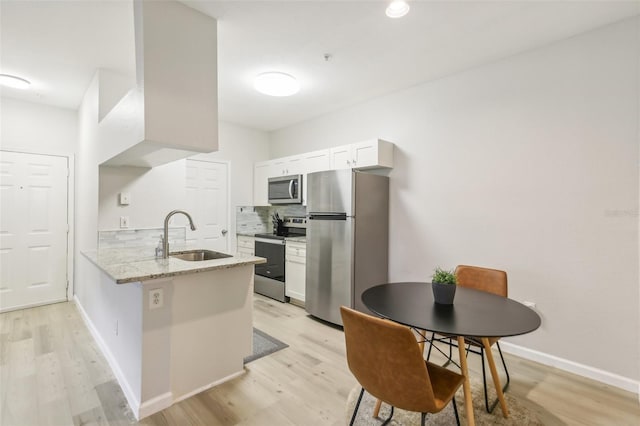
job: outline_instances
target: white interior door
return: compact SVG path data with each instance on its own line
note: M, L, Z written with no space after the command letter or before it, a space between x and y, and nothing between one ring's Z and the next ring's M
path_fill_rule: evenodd
M187 242L221 251L228 251L228 165L224 163L195 160L186 160L186 179L187 211L191 214L196 226L196 231L187 230Z
M68 159L63 157L0 151L0 311L10 310L67 300L67 240L68 226L67 217Z

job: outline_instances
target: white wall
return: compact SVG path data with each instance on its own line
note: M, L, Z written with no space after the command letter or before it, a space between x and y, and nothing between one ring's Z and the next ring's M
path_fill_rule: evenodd
M536 332L508 340L531 349L636 380L640 379L638 346L639 334L638 217L639 187L638 162L640 23L635 18L487 65L411 88L272 133L270 146L272 158L378 137L395 142L395 167L391 174L390 281L429 280L435 265L451 268L458 264L484 265L509 271L509 297L536 302L544 324Z
M25 152L62 155L69 156L75 153L77 138L77 112L70 110L8 98L0 98L0 145L1 149Z
M119 216L130 216L130 228L162 228L165 215L172 210L183 207L186 201L184 188L185 180L185 160L179 160L168 164L150 169L131 167L100 167L99 230L119 229ZM211 161L224 161L229 163L229 185L230 189L229 204L229 250L234 253L236 248L235 233L235 207L241 205L251 205L253 197L253 162L268 160L268 135L264 132L249 129L228 123L220 122L219 126L220 132L219 136L220 150L214 153L200 154L190 158ZM119 206L117 196L122 191L130 192L132 201L129 206Z

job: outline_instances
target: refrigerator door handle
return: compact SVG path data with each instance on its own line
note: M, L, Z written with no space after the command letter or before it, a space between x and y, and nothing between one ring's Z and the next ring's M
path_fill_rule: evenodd
M345 220L348 218L347 217L346 213L310 213L308 217L309 220Z

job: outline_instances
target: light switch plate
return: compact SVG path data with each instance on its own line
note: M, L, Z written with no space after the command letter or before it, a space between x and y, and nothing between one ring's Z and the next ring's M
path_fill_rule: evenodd
M121 216L120 219L120 228L128 228L129 226L129 217L127 216Z
M129 205L131 200L131 198L130 193L125 193L123 192L119 194L119 204L122 205Z

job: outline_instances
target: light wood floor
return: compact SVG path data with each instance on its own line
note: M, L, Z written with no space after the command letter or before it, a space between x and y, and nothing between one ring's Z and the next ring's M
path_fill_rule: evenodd
M303 309L256 295L254 305L254 326L287 343L290 347L248 364L244 375L179 403L139 422L148 426L177 425L345 425L345 404L348 393L357 384L346 367L343 332L308 317ZM42 307L0 314L0 425L123 425L136 424L121 390L107 364L83 323L73 303L60 303ZM640 425L640 406L636 395L567 373L507 355L512 381L508 392L536 412L545 425ZM479 356L469 356L471 373L480 374Z

